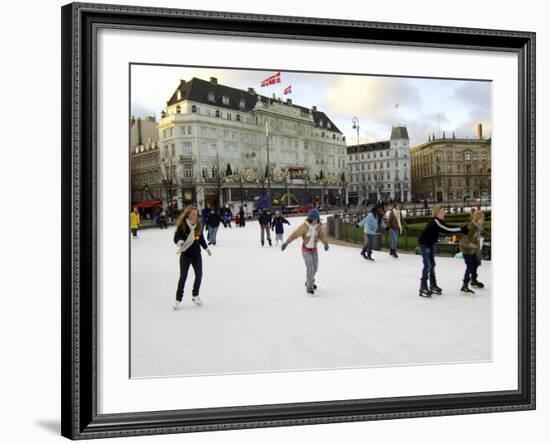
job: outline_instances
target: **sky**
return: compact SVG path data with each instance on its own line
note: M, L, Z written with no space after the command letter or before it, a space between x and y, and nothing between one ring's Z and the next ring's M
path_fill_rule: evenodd
M131 71L131 114L135 116L159 115L181 79L190 80L193 76L206 80L215 76L221 84L245 90L251 86L260 94L271 97L273 93L284 99L291 98L294 104L309 107L314 105L326 114L344 134L348 145L357 144L357 131L351 127L353 116L359 119L359 143L388 140L392 125L401 124L407 126L411 147L426 142L429 135L441 136L444 130L448 138L454 132L458 138L476 138L476 124L482 122L484 138L491 136L491 81L395 77L344 74L294 72L280 71L282 82L275 86L261 87L259 82L276 71L249 70L193 67L133 65ZM282 89L288 85L292 85L292 94L283 96Z

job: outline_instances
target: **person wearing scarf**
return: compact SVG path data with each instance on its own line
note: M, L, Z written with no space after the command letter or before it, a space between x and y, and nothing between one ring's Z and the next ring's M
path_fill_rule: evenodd
M321 224L319 211L316 209L311 209L308 213L307 220L295 230L281 246L283 252L290 243L299 237L302 237L302 254L306 268L306 292L310 295L314 295L314 290L318 288L315 284L315 278L318 268L318 260L317 243L320 239L324 246L325 251L328 251L329 247L326 233Z
M192 267L195 274L195 278L192 291L192 301L197 305L201 305L201 300L199 294L200 287L202 279L202 263L201 248L206 250L210 257L211 251L208 247L202 233L202 227L198 218L198 209L190 204L183 212L176 223L176 228L174 236L174 242L176 245L180 263L180 274L176 294L176 300L173 306L175 310L179 308L183 299L184 292L184 288L190 266Z

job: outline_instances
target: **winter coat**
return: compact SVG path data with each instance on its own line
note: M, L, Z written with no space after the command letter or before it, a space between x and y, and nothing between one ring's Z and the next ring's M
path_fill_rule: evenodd
M131 214L131 229L138 229L138 227L140 223L140 217L139 213L133 212Z
M214 228L219 226L221 220L220 215L215 212L213 212L209 214L207 220L207 225L210 227Z
M208 247L206 242L202 233L202 227L200 230L201 234L197 235L194 233L190 234L195 236L195 240L191 246L185 251L181 253L189 258L193 259L198 257L201 253L200 248L207 249ZM190 233L190 229L187 223L183 223L180 227L176 228L174 235L174 243L177 244L180 240L185 241Z
M260 225L270 225L271 223L271 215L266 212L261 212L258 218Z
M300 237L302 238L304 246L309 242L310 238L309 234L308 236L310 224L306 221L293 231L284 243L286 245L290 244L291 242ZM324 244L328 244L328 240L327 236L326 231L321 223L317 223L317 234L314 241L314 250L317 246L317 242L320 240Z
M438 242L439 235L441 232L446 233L450 233L467 232L466 226L460 227L448 225L441 220L435 217L434 217L429 220L424 229L421 233L418 238L418 243L422 245L431 246Z
M284 233L284 229L283 224L287 224L290 225L290 223L288 220L281 216L278 217L275 217L272 222L272 230L275 230L276 235L277 234L282 234Z
M384 221L380 218L373 212L372 212L357 224L358 227L364 226L364 234L371 235L376 234L379 224L384 230L387 227Z
M389 211L388 224L389 228L393 230L397 230L401 231L402 229L402 225L401 214L400 210L398 210L394 208Z
M474 255L481 261L481 239L483 235L484 231L483 227L471 221L467 226L468 232L462 235L460 241L460 249L463 254Z

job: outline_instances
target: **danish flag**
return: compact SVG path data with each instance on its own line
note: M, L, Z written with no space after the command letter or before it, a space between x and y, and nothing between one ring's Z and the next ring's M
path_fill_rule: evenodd
M287 94L291 94L292 92L292 88L290 84L289 86L288 86L283 90L283 94L285 95Z
M277 74L272 75L261 81L261 87L273 85L274 84L281 83L281 79L280 72L275 73Z

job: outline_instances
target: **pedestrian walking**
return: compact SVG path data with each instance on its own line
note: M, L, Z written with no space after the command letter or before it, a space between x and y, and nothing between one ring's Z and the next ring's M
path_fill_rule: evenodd
M320 240L324 245L324 250L328 252L329 246L326 232L321 223L319 211L314 208L309 211L307 215L307 219L295 230L291 234L281 247L283 252L291 242L300 237L302 238L302 254L306 268L306 291L309 295L313 295L317 287L314 280L318 270L318 257L317 244Z
M133 240L138 238L137 233L140 223L140 215L137 207L135 207L131 213L131 228L132 236Z
M275 213L275 216L272 221L271 226L272 231L275 231L275 236L276 246L279 246L279 241L282 245L283 241L284 231L284 224L290 225L290 222L279 213L281 212L277 210Z
M461 227L449 225L443 222L445 215L445 209L440 205L434 205L432 209L432 216L419 236L418 241L423 263L419 296L429 298L434 294L440 295L443 291L437 284L435 272L435 244L437 243L440 233L459 233L457 232L468 233L467 224ZM428 280L429 279L430 286L428 289Z
M477 270L481 263L481 251L483 243L484 227L483 229L484 213L478 210L472 214L472 220L467 225L468 230L467 234L462 234L460 242L460 248L465 262L466 268L461 289L461 293L465 295L474 295L475 292L469 288L469 284L477 288L484 288L484 284L477 279Z
M381 203L377 203L371 210L368 216L356 224L356 227L364 226L365 243L360 254L365 259L369 261L375 261L372 257L372 253L375 237L379 228L387 229L387 226L383 219L384 209L383 205Z
M179 259L180 274L176 292L176 300L173 305L174 310L178 309L182 303L184 292L184 288L188 274L189 268L192 267L195 275L192 291L192 300L197 306L202 304L199 293L203 275L201 249L205 249L209 256L212 254L203 236L201 223L198 219L198 211L195 206L189 205L182 213L177 222L174 237L174 242L177 246L177 252Z

